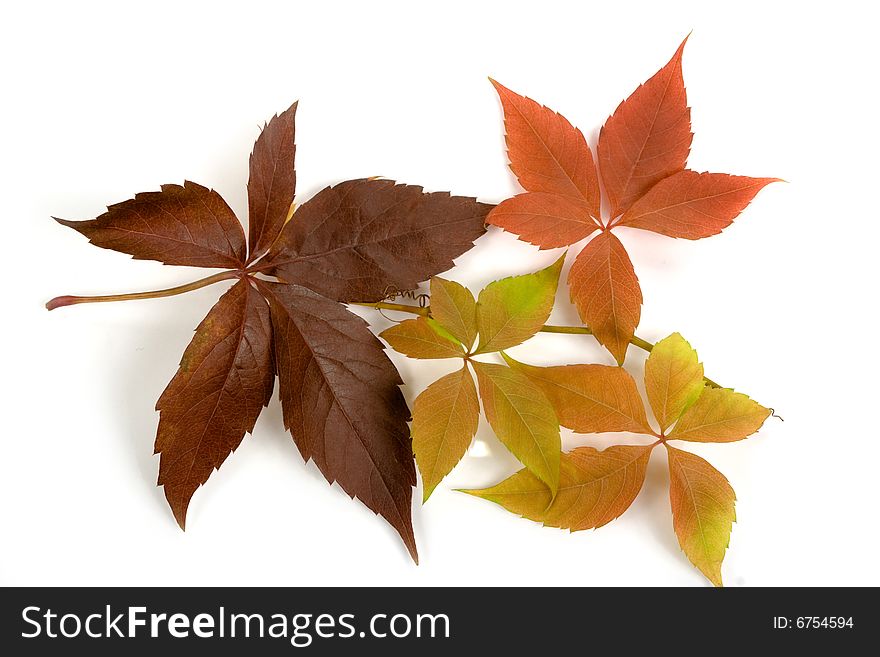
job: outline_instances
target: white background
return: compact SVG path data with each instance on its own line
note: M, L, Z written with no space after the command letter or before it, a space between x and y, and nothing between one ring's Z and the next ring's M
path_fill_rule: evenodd
M653 341L677 329L698 348L708 375L775 408L785 421L770 419L757 436L738 444L692 446L727 475L738 493L737 516L724 571L727 585L878 585L878 409L876 316L878 127L876 22L861 3L516 3L488 3L177 3L16 3L0 16L2 209L4 243L0 460L0 584L431 585L705 585L680 552L672 531L663 450L656 450L644 490L627 515L598 531L574 534L546 529L450 489L494 484L517 467L483 423L472 451L414 518L422 565L413 566L393 530L303 462L282 425L277 400L262 414L254 433L194 497L186 534L178 529L155 482L159 459L151 454L157 415L152 409L200 319L223 290L222 285L173 299L74 307L47 313L42 304L54 295L110 293L166 287L206 275L97 249L48 217L93 218L109 204L184 178L218 189L241 216L246 214L247 157L262 123L297 98L297 202L340 179L379 175L497 202L519 191L506 165L500 107L487 75L562 112L594 142L600 125L622 99L664 64L691 29L683 65L695 131L691 168L787 179L766 189L728 231L695 243L621 230L646 295L639 335ZM545 267L557 257L492 229L449 275L476 290L495 278ZM541 335L511 353L532 363L611 362L590 337ZM409 400L453 363L427 364L396 357ZM551 321L578 322L562 285ZM609 444L613 438L564 435L566 446ZM632 348L627 366L639 377L644 355ZM377 330L387 325L376 313L363 313Z

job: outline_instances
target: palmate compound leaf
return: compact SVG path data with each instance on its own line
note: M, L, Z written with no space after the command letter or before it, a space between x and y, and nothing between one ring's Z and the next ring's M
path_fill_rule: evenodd
M424 317L405 320L383 331L380 335L393 349L411 358L426 359L439 359L461 357L465 356L465 350L462 344L458 341L435 320Z
M432 317L468 350L472 347L477 335L476 302L472 293L465 287L458 283L435 276L430 280L430 301Z
M530 192L542 192L573 199L584 205L588 214L599 218L600 194L597 172L590 149L580 130L574 127L562 116L530 99L515 93L490 78L498 94L503 107L510 167L524 189Z
M244 264L247 249L243 230L236 216L218 193L188 180L184 185L163 185L160 192L137 193L136 198L109 206L107 212L93 220L81 221L55 220L85 235L96 246L129 254L136 259L157 260L166 264L218 268L238 268Z
M303 456L314 459L324 474L385 518L397 529L415 559L416 551L409 511L416 472L406 423L410 414L398 387L401 381L381 346L361 321L335 301L376 300L409 288L447 268L485 231L484 220L491 206L444 193L423 194L421 188L377 180L352 180L324 190L292 217L295 182L294 106L271 120L258 137L249 163L250 256L240 223L218 193L193 183L170 185L108 208L108 213L88 222L60 222L88 236L96 245L171 264L233 269L175 289L173 293L236 277L240 279L201 323L176 375L159 401L160 425L155 449L161 454L160 480L181 527L193 492L243 439L271 392L277 361L285 419ZM447 316L451 334L430 319L424 322L464 353L456 340L472 343L477 331L473 297L453 283L441 288L448 293L448 312L458 314L458 324ZM105 298L64 296L48 302L48 309ZM256 279L253 274L278 274L284 282L275 284ZM162 291L120 296L148 298L168 295ZM253 285L272 303L269 309ZM437 294L438 317L443 302Z
M598 164L604 186L611 208L611 216L616 218L659 181L685 168L692 139L690 116L682 73L681 61L686 37L669 62L621 103L601 129L598 142Z
M480 339L476 353L487 353L499 351L518 345L537 333L548 319L554 303L558 280L565 256L563 255L552 265L535 273L510 277L490 283L479 294L476 309L476 319Z
M427 500L440 481L451 471L464 455L477 430L480 410L478 395L472 378L466 364L459 370L444 376L431 384L415 398L413 408L412 439L415 456L423 481L423 502Z
M326 188L299 207L284 228L262 263L261 269L283 280L305 286L333 300L345 302L376 302L395 292L413 289L418 283L452 267L454 259L472 247L474 240L485 232L485 217L492 206L468 197L452 196L447 193L424 193L421 187L399 184L389 180L363 179L348 181Z
M287 218L294 199L296 182L295 165L295 115L298 103L294 103L288 110L272 118L259 135L249 160L248 200L249 218L249 239L250 251L248 262L253 262L266 253L277 238Z
M655 344L646 361L644 376L646 391L653 412L662 432L666 431L701 394L705 386L703 366L699 361L697 353L679 333L674 333Z
M259 282L269 301L275 338L275 353L284 421L303 457L314 461L329 482L337 481L345 491L385 518L399 533L413 558L418 561L411 517L412 489L416 483L411 440L407 424L409 413L399 387L401 379L379 342L368 329L366 323L339 304L299 285Z
M597 162L610 208L610 221L603 223L599 214L583 208L598 209L599 203L574 182L592 180L592 157L581 132L560 115L495 83L503 103L511 167L526 192L504 201L491 211L487 221L543 249L569 245L592 234L598 228L604 229L577 257L568 277L572 298L583 320L621 365L640 317L641 290L625 249L609 231L619 225L644 229L675 237L696 239L718 233L732 222L762 186L777 179L736 177L723 174L701 174L685 169L692 139L690 116L682 73L682 56L687 37L666 65L618 106L599 133ZM583 171L575 177L571 171Z
M554 409L561 425L580 433L626 432L641 433L651 433L645 413L644 407L635 382L627 371L619 367L589 364L542 367L528 365L503 354L504 359L512 369L525 375L544 392Z
M667 445L670 479L670 500L672 509L674 529L682 549L690 561L716 586L722 586L721 566L729 541L732 525L735 520L735 493L726 478L705 460L691 453Z
M545 525L574 531L601 527L618 517L632 504L643 486L648 462L653 448L649 446L614 446L602 451L589 447L579 447L568 453L561 454L559 488L554 500L549 488L531 472L525 468L495 486L480 490L464 490L463 492L495 502L511 512Z
M644 229L672 237L695 240L717 234L730 225L762 188L773 182L779 182L778 178L754 178L715 173L700 173L686 169L660 181L626 211L615 225Z
M487 420L498 438L517 458L522 464L548 486L554 497L558 486L561 443L558 421L551 405L541 390L522 374L508 367L495 364L472 361L479 385L479 393Z
M590 327L597 340L609 350L619 365L624 362L627 349L639 322L643 297L638 280L626 250L616 236L607 231L592 239L578 255L569 272L570 295L584 323Z
M181 528L185 527L187 507L193 494L240 444L246 432L251 432L262 409L269 401L274 383L272 331L267 303L248 281L239 280L214 306L196 330L195 335L185 351L178 371L157 402L160 418L154 452L161 454L158 484L163 486L167 500Z

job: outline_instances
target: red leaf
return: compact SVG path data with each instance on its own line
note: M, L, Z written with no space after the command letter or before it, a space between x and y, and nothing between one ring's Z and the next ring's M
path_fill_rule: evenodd
M600 196L597 172L590 149L580 130L574 127L561 115L537 103L529 98L516 94L497 82L490 79L498 92L504 111L507 144L510 166L523 188L531 192L544 192L563 196L583 202L592 216L599 217Z
M411 497L416 481L412 445L408 427L409 411L399 388L402 382L379 342L368 329L366 323L339 304L298 285L260 282L270 304L284 420L304 458L313 459L329 482L337 481L350 496L356 496L368 507L385 518L399 533L415 561L417 554L411 518Z
M195 336L185 351L179 369L157 403L160 419L154 451L161 454L158 484L164 486L165 495L180 526L184 529L188 504L193 494L240 444L246 432L251 432L262 409L269 401L274 383L271 329L269 309L264 299L247 281L239 280L214 306L196 330Z
M250 262L254 261L267 252L278 236L287 218L295 193L296 176L294 163L295 153L295 114L297 107L296 101L288 110L272 118L258 137L249 161L250 173L248 184Z
M637 277L627 253L620 241L611 232L603 232L591 241L578 255L569 273L570 294L584 323L588 325L597 339L611 352L619 364L623 363L628 345L639 322L642 296Z
M324 189L298 209L267 256L266 264L278 278L305 286L327 297L344 302L374 302L385 298L389 292L413 289L420 282L453 267L453 259L470 249L474 240L485 232L485 218L492 206L468 197L451 196L447 193L424 193L421 187L398 184L388 180L362 179L348 181Z
M246 246L243 230L236 216L218 193L188 180L184 185L163 185L160 192L138 193L135 198L108 207L108 211L94 220L72 221L56 219L59 223L77 230L97 246L129 254L136 259L158 260L166 264L218 268L224 267L237 268L243 265L246 255Z
M584 238L599 228L598 224L591 218L589 208L582 202L555 194L536 192L527 192L506 200L494 208L488 216L487 222L518 235L520 239L536 245L543 249L560 247L572 244Z
M685 170L661 180L627 210L615 225L621 225L653 231L667 236L694 240L718 234L732 222L764 186L780 179L772 178L753 178L716 173L701 173Z
M682 74L681 59L687 37L666 66L633 92L631 96L620 104L601 130L598 143L598 161L603 183L611 206L612 219L622 213L659 181L685 167L692 139L690 116Z

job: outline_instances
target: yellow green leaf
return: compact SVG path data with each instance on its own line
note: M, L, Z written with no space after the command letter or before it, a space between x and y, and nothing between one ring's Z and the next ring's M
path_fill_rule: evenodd
M722 586L721 566L729 541L732 525L735 520L735 493L726 478L710 464L699 456L667 445L670 476L670 498L673 516L673 524L680 546L690 561L716 586Z
M462 357L465 352L463 346L459 343L447 332L442 330L436 322L424 317L405 320L383 331L380 335L393 349L412 358L427 359L437 359L457 357Z
M522 374L502 365L473 362L486 417L500 441L532 472L550 488L551 498L555 496L559 481L559 471L561 444L558 421L551 405L541 390Z
M645 366L645 380L646 392L654 414L660 426L661 431L666 431L700 395L704 387L703 374L703 366L699 361L697 353L679 333L674 333L656 344L650 353Z
M466 365L461 370L446 375L429 385L414 401L412 431L413 448L423 482L423 502L427 500L439 482L451 471L464 455L477 430L479 418L479 401L472 377Z
M547 320L553 307L559 276L565 256L564 255L551 266L531 274L510 277L491 283L480 292L477 304L477 323L480 339L477 353L486 353L503 350L519 344L536 334Z
M631 505L641 489L644 482L647 464L652 450L652 446L614 446L602 451L589 447L581 447L561 455L559 488L555 499L551 499L551 492L546 485L528 470L522 470L493 487L479 490L462 491L495 502L512 512L545 525L574 531L601 527L618 517Z
M634 381L629 373L618 367L590 364L541 367L524 364L502 354L511 368L524 374L544 392L554 409L561 425L580 433L622 432L652 433L645 415L643 403Z
M476 302L472 293L465 287L456 282L447 280L439 277L433 277L430 283L430 303L432 316L438 322L451 334L468 349L472 347L477 335L476 312Z
M684 413L669 433L668 438L695 442L731 442L741 440L756 432L770 414L770 410L762 406L744 394L735 392L730 389L705 387L697 400Z

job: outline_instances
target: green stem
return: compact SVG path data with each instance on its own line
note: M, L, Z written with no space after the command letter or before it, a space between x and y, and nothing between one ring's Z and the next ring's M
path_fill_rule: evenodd
M411 313L427 317L430 316L430 307L418 307L405 304L382 302L375 303L354 303L349 305L369 307L380 310L386 310ZM545 325L538 331L548 333L565 334L593 335L592 330L586 326L567 326ZM653 349L654 344L637 336L633 336L629 342L635 346L648 352ZM706 384L714 388L721 388L722 386L707 377L703 377Z
M147 299L168 297L182 294L208 286L215 283L241 277L242 273L238 271L224 271L187 284L161 290L135 293L99 296L73 296L69 295L57 297L46 303L46 309L51 310L66 306L87 303L97 303Z
M411 306L413 305L384 302L377 302L375 303L353 303L349 304L363 307L367 307L379 310L385 310L410 313L426 317L430 317L430 307Z

